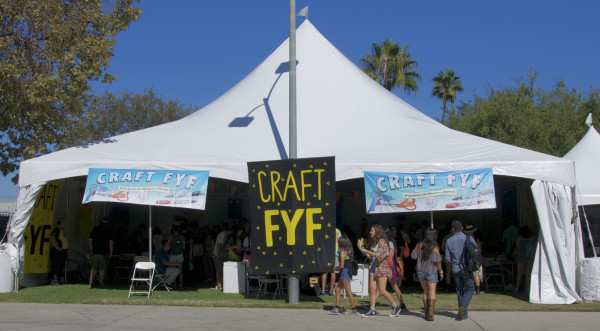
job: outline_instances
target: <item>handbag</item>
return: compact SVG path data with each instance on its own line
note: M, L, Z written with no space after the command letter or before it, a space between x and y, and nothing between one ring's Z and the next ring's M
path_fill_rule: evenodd
M395 266L398 277L400 277L403 279L405 279L404 270L404 266L402 257L396 256L395 259Z

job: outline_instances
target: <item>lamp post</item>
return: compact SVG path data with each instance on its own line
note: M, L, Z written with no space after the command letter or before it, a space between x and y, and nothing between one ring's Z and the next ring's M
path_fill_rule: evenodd
M296 114L296 18L295 0L290 0L289 13L289 96L289 158L293 159L297 158L297 147ZM290 274L288 278L288 304L299 304L299 278L298 274Z

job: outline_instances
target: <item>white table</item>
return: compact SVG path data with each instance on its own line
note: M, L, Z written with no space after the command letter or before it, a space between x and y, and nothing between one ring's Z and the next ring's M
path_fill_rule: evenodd
M223 273L223 293L246 293L246 267L247 263L240 262L234 261L224 262Z

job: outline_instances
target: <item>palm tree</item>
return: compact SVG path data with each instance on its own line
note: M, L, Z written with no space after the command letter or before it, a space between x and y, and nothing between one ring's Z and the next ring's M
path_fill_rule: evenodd
M437 76L433 78L434 86L431 95L440 99L442 99L443 105L442 110L443 110L441 122L443 125L445 120L447 111L447 103L448 99L451 103L455 103L457 92L462 92L463 90L462 84L459 76L455 76L455 71L447 68L445 74L443 71L439 71Z
M411 59L407 44L401 48L396 42L387 39L380 45L374 42L372 45L372 53L360 60L363 68L363 71L389 91L394 87L400 86L406 93L415 92L419 89L416 81L420 81L421 77L418 73L413 70L417 67L417 62Z

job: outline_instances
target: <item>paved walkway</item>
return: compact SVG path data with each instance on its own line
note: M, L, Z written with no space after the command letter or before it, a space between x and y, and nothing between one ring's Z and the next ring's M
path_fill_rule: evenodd
M0 330L186 330L284 330L288 331L301 330L345 330L442 330L446 331L459 330L592 330L597 329L600 324L600 313L512 312L470 312L470 318L460 322L455 320L454 312L436 312L435 322L424 321L418 312L403 313L394 319L384 315L364 319L358 315L351 316L341 315L330 315L323 310L305 309L219 308L160 306L139 306L44 304L0 303Z

